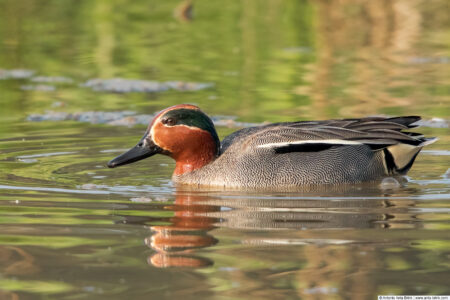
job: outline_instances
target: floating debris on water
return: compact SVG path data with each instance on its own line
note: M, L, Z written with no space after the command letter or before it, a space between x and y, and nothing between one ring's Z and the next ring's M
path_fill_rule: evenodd
M105 124L117 126L123 126L148 125L150 121L154 118L155 114L137 114L132 111L109 112L97 111L77 112L73 113L48 111L44 114L32 114L27 117L28 121L36 122L47 121L72 121L85 122L93 124ZM215 126L234 128L242 128L255 126L259 126L267 124L266 122L258 123L244 122L236 121L237 116L219 116L212 116L211 118ZM434 118L429 120L422 120L416 123L422 127L441 128L450 128L450 121L438 118Z
M82 86L90 88L95 91L106 91L119 93L140 92L158 92L165 91L169 89L166 85L159 83L155 81L135 80L117 78L111 79L92 79L85 82Z
M117 114L122 118L132 114L134 113L129 111L118 112L120 113L108 112L100 112L90 111L92 112L80 113L75 113L73 116L74 120L78 120L82 122L87 122L95 124L98 123L108 123L117 119Z
M156 114L144 114L136 115L133 111L110 112L94 111L70 113L64 112L47 111L45 114L33 114L28 116L27 120L32 122L51 121L72 121L85 122L93 124L105 124L119 126L127 126L129 127L137 125L148 125L155 115ZM262 125L265 123L251 123L235 121L236 117L226 116L216 116L211 118L216 126L234 128L248 127Z
M166 85L170 88L179 91L196 91L211 88L215 85L212 83L196 83L192 82L172 81L171 81L163 83Z
M150 93L167 91L167 90L171 89L179 91L195 91L213 87L214 83L200 83L176 81L162 82L142 80L126 79L122 78L102 79L97 78L89 80L80 86L91 88L93 91L103 91L119 93L142 92Z
M177 81L171 81L163 82L143 80L119 78L112 78L108 79L94 78L83 83L79 86L90 88L95 91L102 92L129 93L133 92L150 93L161 92L170 90L183 91L197 91L214 87L214 83L204 83ZM4 69L0 69L0 80L11 79L30 79L31 82L36 83L43 83L45 84L27 85L20 86L22 90L53 91L57 88L51 85L47 85L44 83L63 84L71 84L75 82L75 80L71 78L62 76L33 76L36 72L33 70L21 69L14 69L8 70Z
M35 72L36 71L24 69L14 69L10 70L0 69L0 80L9 79L26 79L32 77Z
M136 113L131 111L111 112L92 111L75 113L59 112L49 111L44 114L33 114L28 116L26 120L35 122L46 121L74 121L85 122L95 124L108 124L117 125L132 126L138 124L137 121L144 122L140 119L146 119L146 122L141 124L147 124L152 115L140 115L133 115ZM131 119L130 116L134 116Z
M142 114L142 115L129 116L112 121L108 122L109 125L123 126L127 126L142 125L148 125L149 121L155 116L153 115Z
M28 122L29 121L37 122L44 121L56 121L71 120L72 118L72 114L64 112L57 112L51 111L44 114L32 114L27 117Z
M80 186L78 186L79 188L87 190L91 190L102 189L109 187L105 185L99 185L90 183L88 184L84 184Z
M131 201L137 203L149 203L153 201L153 199L146 197L137 197L133 198L130 198Z
M29 90L34 91L40 91L49 92L57 90L55 86L40 84L36 84L38 85L23 85L20 87L22 90L29 91Z
M31 80L32 82L49 83L72 83L75 81L72 79L67 77L61 76L34 76L36 77L32 77Z

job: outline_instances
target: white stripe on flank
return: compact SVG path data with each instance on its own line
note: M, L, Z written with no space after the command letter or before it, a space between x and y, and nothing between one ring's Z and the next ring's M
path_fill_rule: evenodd
M266 148L277 147L293 145L310 144L321 144L342 145L359 145L364 144L356 141L334 139L330 139L326 140L304 140L298 141L288 142L270 143L257 146L259 148Z

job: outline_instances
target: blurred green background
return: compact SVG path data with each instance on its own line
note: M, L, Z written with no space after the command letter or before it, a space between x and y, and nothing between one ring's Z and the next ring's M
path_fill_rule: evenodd
M380 294L448 294L449 199L450 37L449 0L191 0L0 0L0 299L162 299L167 298L204 299L373 299ZM198 104L208 115L250 123L388 115L421 115L426 120L439 117L436 127L419 128L426 136L437 136L440 140L422 152L411 171L408 186L392 191L356 190L355 194L331 195L324 193L308 199L300 195L188 194L186 204L170 183L173 161L159 155L139 164L111 170L104 163L138 141L146 125L128 127L62 120L32 122L27 118L33 114L104 112L131 112L150 115L166 107L181 103ZM222 218L219 226L215 217L204 217L205 228L189 237L204 237L210 244L194 245L185 262L215 263L199 269L159 268L152 258L164 252L149 245L156 225L177 232L176 224L189 224L189 217L207 212ZM213 87L194 91L171 90L149 93L95 91L82 85L92 78L122 78L162 82L171 81L213 83ZM14 69L34 70L34 75L22 79L5 77ZM65 82L50 81L36 82L36 76L65 76ZM239 122L217 128L221 137L237 129ZM191 205L200 199L203 205Z
M365 1L361 0L321 1L248 0L244 1L135 1L23 0L1 0L0 5L0 69L26 68L36 71L36 75L67 76L80 83L92 78L108 78L117 77L163 81L176 80L215 83L215 89L192 93L171 92L147 94L120 94L98 93L74 84L58 87L56 92L20 91L16 82L0 81L1 120L50 109L54 100L65 103L63 111L108 110L129 110L152 113L167 106L179 103L196 103L209 113L235 115L250 122L362 116L372 114L419 114L428 117L448 117L450 113L448 64L450 59L450 31L447 0Z

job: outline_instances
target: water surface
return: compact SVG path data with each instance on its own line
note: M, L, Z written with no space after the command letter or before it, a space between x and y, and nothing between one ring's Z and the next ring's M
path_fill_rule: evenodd
M226 1L195 1L190 15L187 1L63 1L7 0L0 3L0 299L324 299L372 299L381 294L449 294L450 130L448 4L444 1ZM422 115L425 121L418 131L440 139L421 153L401 187L381 188L378 184L323 188L313 191L284 192L194 191L178 190L169 182L174 165L169 158L157 156L129 166L107 170L106 162L139 141L151 116L162 108L179 103L195 103L214 118L221 138L243 126L268 122L353 117L369 115Z

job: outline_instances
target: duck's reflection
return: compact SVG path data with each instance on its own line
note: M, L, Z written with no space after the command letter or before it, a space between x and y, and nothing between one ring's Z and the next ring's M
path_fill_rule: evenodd
M9 275L11 276L28 275L37 273L40 270L36 263L35 257L20 247L0 245L0 274Z
M345 229L404 228L415 228L421 224L414 221L414 214L410 211L415 201L400 197L387 197L378 191L372 192L358 190L359 195L364 197L354 197L348 193L343 196L323 197L307 195L274 196L254 196L250 195L246 197L230 195L198 194L190 192L177 192L174 204L163 207L175 215L169 219L170 225L151 226L152 235L145 239L146 244L157 252L148 259L149 264L158 267L204 267L213 264L211 260L198 255L199 249L215 245L218 241L210 232L215 228L239 229L237 238L241 244L270 246L291 245L335 245L365 243L364 236L359 236L363 230L354 231ZM339 230L339 234L330 235L329 232ZM251 234L244 234L250 230Z
M0 245L0 279L3 279L5 277L10 277L17 278L17 276L29 276L37 273L40 271L40 267L37 266L35 257L27 251L21 247ZM16 300L21 299L19 295L14 291L3 290L0 284L0 299L8 300L6 299Z
M170 206L166 206L165 209L174 211L174 217L170 218L171 225L161 226L152 226L151 229L155 234L145 239L145 244L158 252L149 258L149 263L158 267L171 267L175 266L182 267L203 267L211 265L213 262L208 259L192 255L193 250L206 247L211 246L217 243L217 239L208 233L212 229L217 219L204 214L219 210L220 207L200 203L202 198L199 196L179 194L176 198L175 204Z

